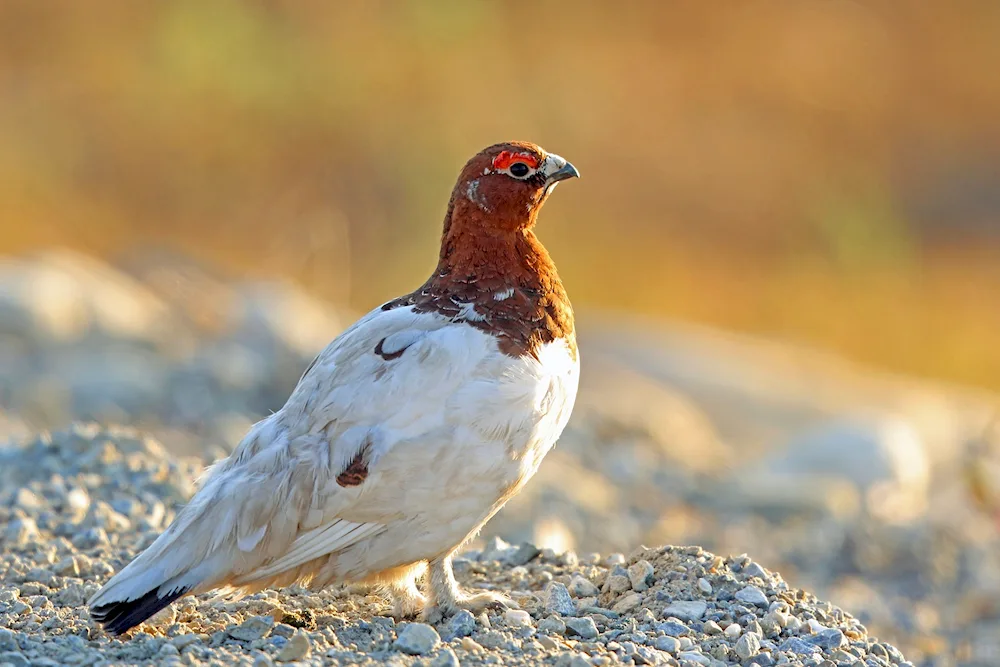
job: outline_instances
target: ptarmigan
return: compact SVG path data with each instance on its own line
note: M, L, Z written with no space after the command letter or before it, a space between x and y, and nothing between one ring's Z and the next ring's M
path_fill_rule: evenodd
M233 454L210 468L199 491L162 535L90 599L91 616L112 633L123 634L182 596L222 588L252 590L301 582L317 587L340 582L371 582L391 593L396 617L449 614L463 608L477 611L504 599L493 593L464 594L452 573L451 557L529 480L566 425L576 398L579 370L572 309L552 261L532 230L543 203L559 181L580 176L571 163L530 143L512 142L489 146L463 167L447 207L437 268L420 289L375 308L336 338L310 365L282 409L253 426ZM417 578L427 569L426 597L417 587Z

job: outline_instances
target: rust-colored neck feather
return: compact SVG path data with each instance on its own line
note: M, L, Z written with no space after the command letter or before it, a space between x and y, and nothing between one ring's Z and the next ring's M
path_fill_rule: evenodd
M433 274L419 290L385 305L384 310L409 304L424 312L434 312L468 324L497 337L502 351L511 356L536 355L540 346L558 339L565 339L575 357L576 351L573 312L568 297L549 254L531 230L538 211L537 207L520 209L521 220L497 220L496 215L475 205L456 186L445 219L439 262Z

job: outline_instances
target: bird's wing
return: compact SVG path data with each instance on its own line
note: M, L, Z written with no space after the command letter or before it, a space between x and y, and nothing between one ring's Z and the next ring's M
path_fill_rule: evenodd
M163 535L95 596L95 601L138 598L150 591L201 590L228 583L240 585L291 570L319 556L336 552L381 530L395 515L360 511L367 485L377 484L378 462L397 442L419 440L422 436L448 429L446 404L466 383L481 384L499 353L495 341L467 324L457 324L438 315L414 312L408 307L372 311L339 336L316 358L281 410L255 425L230 457L213 467L198 493Z

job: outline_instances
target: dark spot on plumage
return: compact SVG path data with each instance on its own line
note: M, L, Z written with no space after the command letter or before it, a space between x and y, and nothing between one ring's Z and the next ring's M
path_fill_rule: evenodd
M369 474L367 459L369 446L366 444L351 461L347 467L336 479L337 483L343 487L350 487L357 486L363 483Z
M383 348L386 338L382 338L377 344L374 350L375 354L382 357L385 361L390 361L401 357L408 346L393 352L386 352Z

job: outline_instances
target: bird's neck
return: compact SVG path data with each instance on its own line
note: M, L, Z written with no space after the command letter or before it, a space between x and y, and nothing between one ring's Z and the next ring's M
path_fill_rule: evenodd
M458 322L463 322L497 337L501 351L511 356L537 356L540 346L559 340L565 341L574 356L576 352L574 317L570 302L550 256L533 232L526 228L508 232L488 233L456 220L445 229L439 263L434 272L419 290L383 306L387 308L409 305L421 312L434 312Z

